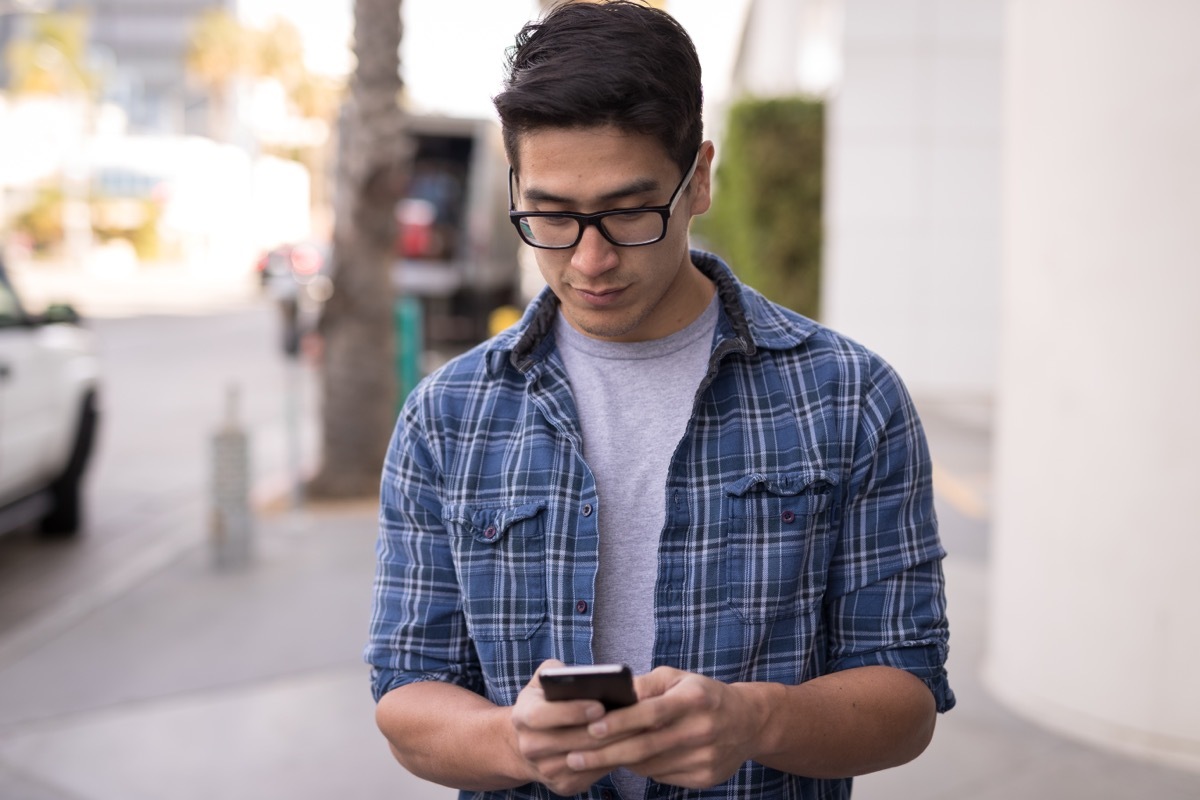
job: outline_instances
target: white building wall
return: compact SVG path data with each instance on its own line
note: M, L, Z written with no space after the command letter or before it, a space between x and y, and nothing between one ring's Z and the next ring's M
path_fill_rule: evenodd
M746 0L740 39L730 78L730 88L734 96L745 94L766 97L800 94L825 95L837 81L840 68L840 24L842 0Z
M1200 312L1200 47L1200 3L1188 0L1011 0L1007 67L1003 335L996 433L996 484L987 680L998 696L1042 723L1087 740L1169 763L1200 769L1200 637L1195 586L1200 550L1195 498L1200 479Z
M842 78L829 107L822 321L866 344L891 361L915 393L990 394L995 384L1000 258L1000 157L1003 0L845 0L843 9Z

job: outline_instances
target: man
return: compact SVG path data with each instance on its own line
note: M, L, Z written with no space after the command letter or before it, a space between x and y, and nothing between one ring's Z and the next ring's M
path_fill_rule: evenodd
M892 370L872 353L805 318L765 301L712 255L688 249L688 221L709 208L714 144L702 140L700 66L690 38L669 15L634 2L562 5L519 34L504 91L496 98L511 166L512 219L549 284L516 325L430 376L405 403L383 474L379 560L370 645L378 723L399 762L419 776L484 797L848 798L851 776L904 763L921 753L932 735L936 713L954 705L944 670L948 634L927 448L912 402ZM536 673L544 665L627 662L636 672L637 704L607 713L598 701L546 701Z

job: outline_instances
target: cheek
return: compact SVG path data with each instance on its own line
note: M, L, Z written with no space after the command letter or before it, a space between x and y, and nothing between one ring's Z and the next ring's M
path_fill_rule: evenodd
M544 280L549 284L553 285L562 271L562 259L561 254L551 251L536 249L534 251L534 258L538 269Z

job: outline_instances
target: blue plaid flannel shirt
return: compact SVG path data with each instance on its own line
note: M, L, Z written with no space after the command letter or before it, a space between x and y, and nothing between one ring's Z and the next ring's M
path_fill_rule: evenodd
M689 426L670 463L655 596L654 662L729 682L766 681L796 684L833 671L883 664L909 671L928 684L940 712L955 704L944 670L949 635L927 444L913 404L894 370L865 348L763 298L712 255L693 250L693 260L716 283L722 306L706 377L699 388ZM529 307L520 323L447 365L419 385L404 405L384 468L373 614L366 653L376 700L398 686L431 679L455 684L509 706L543 660L553 657L570 664L592 663L591 609L599 543L597 518L605 508L585 460L570 387L551 332L558 301L546 290ZM647 798L848 798L851 780L813 780L747 762L727 783L703 791L649 784ZM531 785L463 798L553 798L545 786ZM616 797L607 777L582 797Z

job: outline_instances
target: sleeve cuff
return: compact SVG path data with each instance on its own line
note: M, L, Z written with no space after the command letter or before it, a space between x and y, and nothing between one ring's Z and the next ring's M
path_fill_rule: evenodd
M372 667L370 680L372 694L377 704L384 695L395 689L405 685L422 682L435 681L459 686L483 696L483 687L475 685L468 676L442 672L417 672L388 669L376 666Z
M855 654L838 660L831 665L830 673L866 666L886 666L909 672L924 682L935 698L936 710L942 714L955 706L956 698L949 684L945 666L946 647L942 641L932 642L908 642L896 647Z

